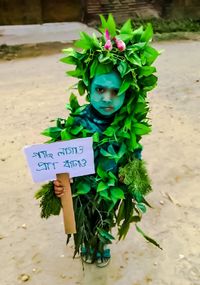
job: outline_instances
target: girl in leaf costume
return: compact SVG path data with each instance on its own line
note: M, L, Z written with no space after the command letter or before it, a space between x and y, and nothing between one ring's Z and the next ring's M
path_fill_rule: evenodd
M78 78L78 90L80 95L87 94L87 99L90 103L80 107L75 95L71 94L68 106L71 115L66 119L57 119L56 127L52 127L44 131L43 134L51 137L51 142L92 136L95 161L96 174L82 177L76 177L71 185L73 196L73 200L77 232L74 236L75 249L74 256L81 251L84 261L95 262L100 266L105 265L110 257L110 251L105 247L115 239L111 234L112 228L117 226L119 239L125 238L131 223L138 223L142 217L142 213L146 212L146 206L150 206L144 197L151 189L150 181L148 177L144 162L141 158L142 147L140 143L141 137L151 131L147 116L148 111L147 92L156 86L157 78L153 73L157 70L151 65L159 54L149 43L153 34L151 25L133 30L130 19L118 30L111 13L107 20L101 15L102 25L100 29L102 36L98 39L94 34L92 37L83 32L81 34L81 39L75 43L76 47L83 48L80 53L71 48L63 50L66 55L62 60L64 63L76 65L76 69L67 73L71 76ZM56 179L54 186L56 196L52 195L53 187L51 182L43 187L35 196L41 199L42 216L47 218L52 214L58 214L60 207L59 197L63 194L63 188L60 182ZM147 236L136 224L136 229L149 241L155 245L159 246L155 241ZM47 201L51 200L51 207ZM67 241L71 238L69 234Z

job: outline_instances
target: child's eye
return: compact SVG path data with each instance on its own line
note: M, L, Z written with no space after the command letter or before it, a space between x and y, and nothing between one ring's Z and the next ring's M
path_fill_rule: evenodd
M97 87L96 90L98 94L103 94L105 92L105 88L101 87Z
M112 96L117 96L119 90L117 89L112 89L111 92Z

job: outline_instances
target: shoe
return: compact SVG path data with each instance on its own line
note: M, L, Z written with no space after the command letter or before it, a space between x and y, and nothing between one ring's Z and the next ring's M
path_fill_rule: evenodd
M81 258L84 263L90 264L94 263L94 258L93 258L91 250L89 251L91 252L87 252L85 247L81 247Z
M93 250L90 250L89 254L88 252L87 252L85 247L82 247L81 250L81 258L84 263L91 264L95 262L96 266L101 268L106 267L109 263L111 258L110 249L105 249L102 254L99 252L97 252L95 260L93 254Z
M81 258L84 263L91 264L95 262L93 261L91 256L90 255L86 256L87 255L81 255Z
M103 253L104 254L97 253L97 257L95 261L96 266L101 268L106 267L109 263L111 259L110 250L111 249L105 249Z

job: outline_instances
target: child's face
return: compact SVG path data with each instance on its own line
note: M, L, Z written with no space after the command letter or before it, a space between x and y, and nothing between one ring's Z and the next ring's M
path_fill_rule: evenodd
M110 116L111 115L120 109L123 104L125 96L125 93L118 95L118 92L120 88L122 82L121 79L117 73L113 71L113 72L105 74L95 76L93 80L92 81L90 93L90 101L92 106L101 114L106 116Z

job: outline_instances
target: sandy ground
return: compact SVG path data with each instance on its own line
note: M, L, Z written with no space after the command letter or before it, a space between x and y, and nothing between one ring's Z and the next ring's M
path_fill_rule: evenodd
M22 150L23 146L42 142L46 139L40 135L40 131L51 125L51 119L66 116L65 106L69 93L67 89L73 82L65 76L66 66L59 62L60 54L20 60L6 61L0 63L0 94L1 98L0 111L1 133L0 168L1 196L0 201L0 275L1 285L21 284L21 274L26 274L30 277L26 284L35 285L91 284L102 285L200 285L200 209L200 195L199 191L200 179L199 173L200 141L199 129L200 123L200 41L180 41L155 44L157 48L166 50L157 62L159 77L159 87L149 95L153 128L153 133L143 139L144 150L143 157L148 163L149 172L152 178L154 191L147 198L154 207L146 214L140 226L163 247L162 251L148 243L136 232L133 225L130 230L126 240L112 245L112 261L106 269L97 269L95 265L85 266L84 272L79 258L72 260L72 242L69 247L64 246L66 238L63 229L62 216L51 218L47 221L41 219L38 202L32 197L39 186L33 183L28 171Z

